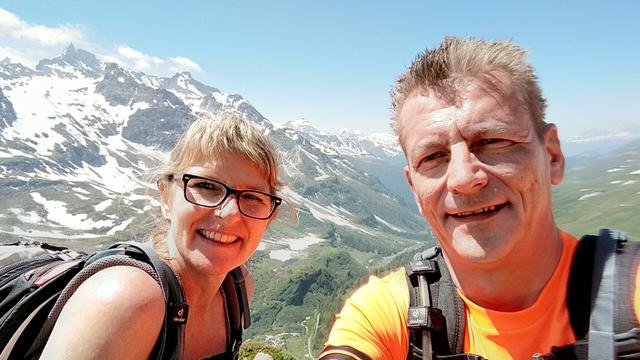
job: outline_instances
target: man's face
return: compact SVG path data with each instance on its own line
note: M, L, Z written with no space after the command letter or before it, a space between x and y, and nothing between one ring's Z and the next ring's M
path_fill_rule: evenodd
M554 125L547 125L543 140L536 134L530 114L518 99L509 79L504 76L496 82L501 91L484 80L469 78L459 83L455 100L440 96L431 91L415 93L407 99L398 115L400 135L408 163L405 174L421 212L429 222L439 242L449 258L482 263L492 263L510 255L527 253L527 247L544 245L539 238L554 230L551 200L551 185L560 183L563 175L564 163Z

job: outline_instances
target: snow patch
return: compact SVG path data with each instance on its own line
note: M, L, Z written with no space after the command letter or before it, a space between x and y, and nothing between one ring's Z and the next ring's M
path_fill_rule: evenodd
M94 205L94 209L99 212L101 212L103 211L111 205L113 201L110 199L103 201L96 205Z
M125 230L134 219L135 218L131 218L126 220L121 224L114 227L107 232L106 235L112 235L120 231Z
M14 214L18 220L24 223L33 224L38 224L43 222L43 219L34 211L25 212L23 209L15 208L11 208L7 210Z
M320 238L313 234L310 233L301 238L266 239L261 242L258 248L260 250L266 250L270 244L280 247L284 246L286 248L271 250L269 253L270 258L283 261L300 256L304 250L313 245L327 241L324 239Z
M376 235L371 232L358 226L357 226L347 219L343 217L333 208L321 205L313 202L303 197L288 187L285 187L282 192L284 196L295 202L304 206L309 210L312 216L321 221L324 222L328 221L340 226L351 228L370 235Z
M45 238L62 239L86 239L103 237L104 235L88 233L71 235L63 233L59 231L44 231L34 230L30 229L26 231L14 226L11 231L7 231L0 229L0 232L15 235L29 237Z
M47 212L46 218L51 221L73 230L89 230L113 226L113 221L107 220L94 221L88 218L87 214L70 214L67 212L66 203L62 202L62 201L48 200L36 192L32 192L31 195L32 199L37 203L43 206Z
M292 259L296 253L294 251L286 249L277 249L279 250L274 250L270 251L269 256L272 259L278 260L283 262L287 260Z
M580 201L580 200L584 200L598 195L602 194L602 192L595 192L591 193L584 195L577 199Z
M374 215L374 218L379 222L391 229L398 232L406 232L406 231L384 220L376 215Z

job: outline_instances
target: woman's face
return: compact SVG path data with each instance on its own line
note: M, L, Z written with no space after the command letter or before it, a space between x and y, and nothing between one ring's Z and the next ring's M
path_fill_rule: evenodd
M181 268L190 268L207 275L225 274L232 269L246 262L256 249L271 220L260 220L247 217L239 212L236 195L229 196L216 208L209 208L189 203L184 196L182 174L176 174L174 181L169 182L168 192L163 201L163 213L171 222L168 236L174 241L176 254L172 254ZM185 169L182 173L214 179L232 188L240 190L255 190L267 193L271 192L269 183L259 168L242 156L233 154L224 156L201 163L193 164Z

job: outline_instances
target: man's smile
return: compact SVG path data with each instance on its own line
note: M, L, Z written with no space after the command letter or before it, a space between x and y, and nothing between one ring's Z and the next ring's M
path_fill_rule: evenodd
M458 211L447 211L445 215L460 219L471 219L469 220L475 219L479 216L486 215L492 215L496 213L500 210L507 205L507 202L499 204L468 210Z

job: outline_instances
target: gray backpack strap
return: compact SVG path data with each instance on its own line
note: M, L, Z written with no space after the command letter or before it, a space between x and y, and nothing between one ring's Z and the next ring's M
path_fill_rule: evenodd
M588 360L603 359L615 359L616 353L614 335L615 281L615 272L616 252L618 245L618 239L626 237L617 231L602 229L599 234L599 239L596 245L593 267L592 290L592 309L589 328ZM595 274L601 274L601 276L595 276Z
M599 236L586 235L581 238L573 257L567 290L567 307L572 328L577 339L576 343L560 346L554 346L551 352L544 355L538 354L538 359L569 360L584 360L593 358L632 359L640 359L640 325L636 318L634 308L634 296L636 272L640 264L640 242L628 241L626 235L621 232L604 229L599 232ZM614 287L612 292L611 280ZM595 335L596 343L592 339ZM613 267L615 273L611 273Z
M474 354L463 352L465 321L465 313L463 301L458 294L439 247L433 247L417 255L406 267L409 295L409 306L408 317L409 339L408 360L421 359L425 358L424 346L423 331L428 330L430 337L431 353L426 356L440 360L480 360L485 358ZM420 297L428 298L428 304L421 303Z

